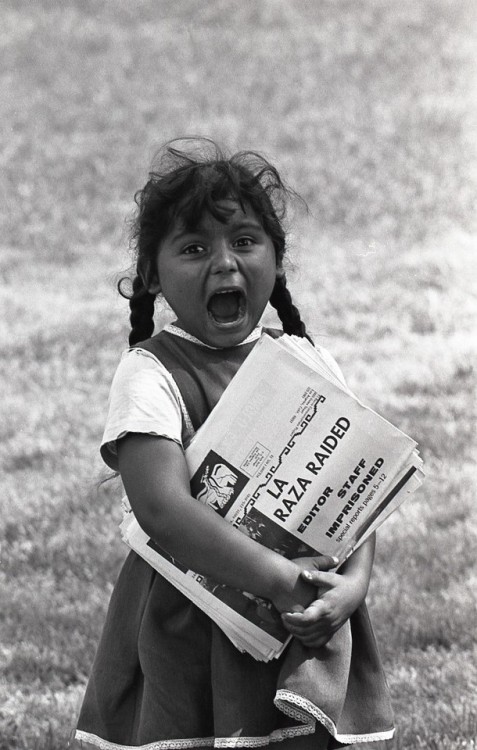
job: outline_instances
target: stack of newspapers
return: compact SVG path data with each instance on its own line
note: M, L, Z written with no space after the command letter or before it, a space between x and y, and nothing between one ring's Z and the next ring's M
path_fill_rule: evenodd
M341 565L421 483L424 476L416 442L359 401L347 387L328 354L301 338L285 335L277 340L265 334L253 349L186 450L193 497L206 504L254 540L291 559L321 555L337 556ZM271 602L226 586L187 569L158 546L143 532L130 510L126 512L120 528L125 542L201 609L223 630L236 647L265 662L280 655L290 638Z

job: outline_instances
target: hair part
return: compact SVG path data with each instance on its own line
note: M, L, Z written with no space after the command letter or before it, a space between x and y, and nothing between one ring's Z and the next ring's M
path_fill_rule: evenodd
M292 198L302 200L295 192L284 184L276 168L261 155L253 151L241 151L228 158L217 144L207 138L179 138L166 143L159 152L155 165L145 186L134 195L137 209L131 232L131 245L136 255L136 272L130 295L124 291L124 277L118 284L120 293L129 299L131 331L128 342L132 345L152 336L155 294L148 290L157 285L156 259L159 246L177 221L181 221L187 231L194 230L204 215L208 214L225 223L231 212L220 203L225 200L235 200L244 210L247 205L253 210L272 242L275 251L277 267L281 269L286 251L285 232L283 226L288 202ZM278 275L270 302L277 312L285 332L301 336L307 335L305 327L293 302L283 273Z

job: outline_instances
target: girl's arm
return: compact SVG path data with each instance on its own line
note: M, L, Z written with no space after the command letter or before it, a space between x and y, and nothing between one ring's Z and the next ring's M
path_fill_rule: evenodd
M149 435L132 433L119 440L117 445L120 474L133 512L143 530L169 554L197 573L210 576L217 582L269 599L280 612L291 611L297 607L306 607L316 597L316 587L304 579L297 564L264 547L236 529L209 507L197 501L190 494L189 475L182 447L170 440Z
M324 572L313 569L313 560L301 561L303 569L302 575L317 587L319 597L301 613L283 613L282 619L287 630L298 638L306 645L312 647L323 646L344 623L365 599L368 589L374 559L375 545L374 533L343 565L339 573Z

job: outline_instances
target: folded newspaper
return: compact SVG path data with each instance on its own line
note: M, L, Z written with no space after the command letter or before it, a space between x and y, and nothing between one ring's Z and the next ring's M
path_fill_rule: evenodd
M363 404L351 392L330 365L327 355L304 339L288 335L275 340L266 334L259 340L186 450L193 497L209 506L248 536L289 559L322 554L337 556L341 564L421 483L424 476L416 442ZM130 510L120 525L124 541L209 616L240 650L250 653L255 659L267 661L280 655L290 638L277 612L268 601L221 584L185 568L154 543L142 530Z

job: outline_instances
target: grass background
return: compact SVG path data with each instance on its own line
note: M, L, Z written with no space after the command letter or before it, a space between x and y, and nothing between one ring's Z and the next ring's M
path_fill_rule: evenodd
M97 488L103 471L98 456L110 379L128 335L126 303L113 290L118 273L129 265L125 219L131 214L133 192L143 184L154 150L166 139L183 134L206 133L234 149L251 147L267 154L308 201L311 215L296 214L290 221L290 286L315 338L335 354L357 394L419 441L429 476L423 489L379 534L377 559L369 599L396 709L397 735L393 742L377 743L380 750L475 748L477 732L476 597L475 328L477 308L476 221L477 169L477 7L472 0L263 0L194 2L190 0L63 0L3 0L0 26L2 97L0 272L2 279L0 345L2 404L0 459L3 470L0 529L0 750L63 750L78 710L110 593L125 552L118 536L120 488L112 482Z

